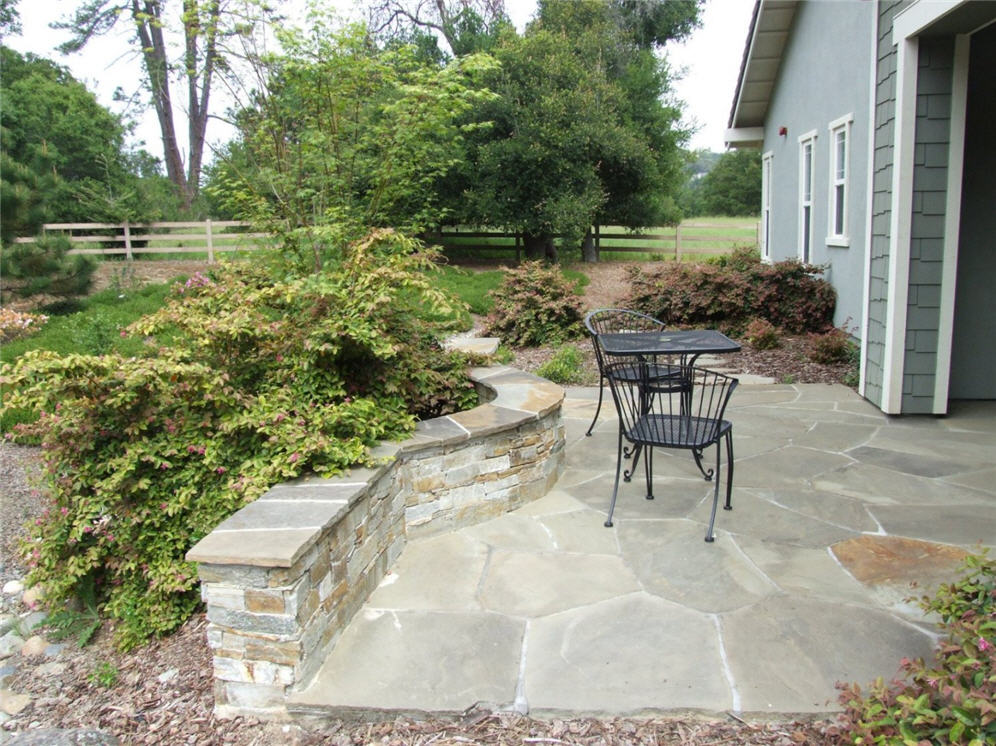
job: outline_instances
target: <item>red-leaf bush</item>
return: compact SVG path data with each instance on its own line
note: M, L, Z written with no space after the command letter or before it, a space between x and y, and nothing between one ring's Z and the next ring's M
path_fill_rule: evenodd
M996 743L996 562L984 553L966 558L961 579L940 587L933 598L924 597L920 604L926 612L938 614L943 637L934 660L929 666L921 659L901 661L904 678L885 684L879 679L864 693L858 684L841 685L840 702L845 708L837 727L831 729L835 744L889 744L906 745L963 744L967 746L983 746Z
M761 262L756 252L740 249L722 262L666 262L656 265L634 266L630 271L631 290L625 302L626 306L655 317L671 326L710 326L736 333L741 332L749 322L759 317L790 333L822 332L831 327L836 296L832 286L818 275L821 271L818 267L791 260L770 264Z
M501 337L502 342L516 347L529 347L560 344L579 337L583 332L583 319L581 298L576 294L576 283L569 281L558 268L545 265L538 261L521 263L517 268L507 269L501 285L489 293L493 301L493 307L485 322L485 334Z
M781 344L779 330L775 326L765 319L755 319L748 323L743 333L743 337L753 348L761 350L766 350L778 348Z

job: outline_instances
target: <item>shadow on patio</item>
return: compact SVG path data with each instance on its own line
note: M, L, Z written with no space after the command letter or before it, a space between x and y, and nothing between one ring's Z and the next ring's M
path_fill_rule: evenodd
M592 438L584 437L598 389L570 389L564 408L568 449L562 478L544 499L484 524L409 542L395 567L350 624L311 687L294 696L289 708L301 714L456 713L477 704L538 715L663 713L692 709L766 714L815 713L837 709L835 683L894 676L901 657L929 655L934 639L918 608L903 600L949 578L966 551L996 539L996 402L955 405L949 417L888 418L845 387L818 385L744 385L735 392L727 415L734 423L736 458L733 512L719 511L715 545L703 542L712 492L687 453L660 451L655 457L656 501L645 501L641 475L621 487L614 529L603 528L615 469L616 423L610 402Z

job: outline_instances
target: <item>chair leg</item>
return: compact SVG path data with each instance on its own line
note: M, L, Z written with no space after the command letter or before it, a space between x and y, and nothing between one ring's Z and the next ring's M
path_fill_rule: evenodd
M652 463L653 455L653 447L648 445L646 448L646 455L644 460L646 481L647 486L646 499L649 500L653 500L654 498L652 481L653 477L653 467Z
M716 445L716 459L714 487L714 494L709 525L705 537L705 541L710 543L714 541L714 526L718 503L719 491L720 471L721 445L717 440Z
M605 527L613 527L612 517L617 498L622 459L623 441L621 429L618 438L617 461L617 465L614 488L607 519L604 524Z
M629 468L623 474L623 480L626 482L630 482L639 463L641 453L643 449L642 445L637 444L631 449L624 449L623 452L624 457L628 459L632 457L633 461Z
M727 457L727 474L726 497L726 502L724 506L724 510L732 510L732 506L731 502L734 465L734 461L732 435L732 429L727 431L726 435Z
M599 398L595 414L591 423L586 433L586 436L591 436L595 424L598 418L602 404L605 381L604 376L600 377L599 392Z

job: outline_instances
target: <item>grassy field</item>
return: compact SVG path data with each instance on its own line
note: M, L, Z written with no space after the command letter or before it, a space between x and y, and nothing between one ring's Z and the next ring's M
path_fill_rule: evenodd
M649 228L636 234L618 226L604 226L600 228L602 249L600 255L603 260L655 261L678 258L677 245L680 237L680 259L685 260L696 260L727 253L740 246L757 247L757 220L751 218L701 217L685 221L676 229L672 227ZM443 246L445 255L455 261L507 262L515 259L514 238L496 234L492 236L456 237L444 235ZM571 262L581 260L580 248L557 241L558 251L563 261ZM666 238L642 238L641 235L662 236ZM624 250L614 251L606 247L620 247Z

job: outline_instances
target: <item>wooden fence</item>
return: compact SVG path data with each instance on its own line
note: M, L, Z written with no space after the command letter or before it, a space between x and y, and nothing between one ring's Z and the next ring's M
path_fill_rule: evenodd
M43 234L64 234L74 246L70 254L125 255L129 260L140 254L162 254L193 253L206 254L209 262L214 262L216 253L257 250L266 244L267 233L251 232L249 223L234 221L207 221L198 222L114 223L52 223L43 225ZM661 258L679 259L687 255L714 255L730 253L735 246L747 244L757 245L758 224L756 220L737 223L712 223L688 221L672 228L656 228L654 233L632 233L594 226L591 235L597 256L604 252L639 253ZM524 252L521 234L495 231L469 231L446 228L421 237L429 243L441 245L445 251L457 251L469 254L478 253L487 257L510 258L520 261ZM32 243L35 237L15 238L17 243Z
M130 261L137 254L207 253L208 262L214 262L216 253L255 250L261 247L261 240L269 237L268 233L250 232L250 223L235 221L206 221L197 222L113 223L51 223L43 225L43 235L58 234L66 236L74 246L68 254L125 255ZM16 243L33 243L34 237L15 238Z
M653 233L632 233L616 228L604 232L600 226L593 226L591 237L597 256L604 252L614 252L648 254L656 257L680 259L688 255L718 255L731 253L734 247L743 245L758 246L758 221L751 220L736 224L726 224L689 221L671 228L655 228ZM422 237L429 243L441 245L444 250L455 250L468 253L483 252L489 255L514 255L516 261L521 261L523 250L522 234L492 231L469 231L445 228Z

